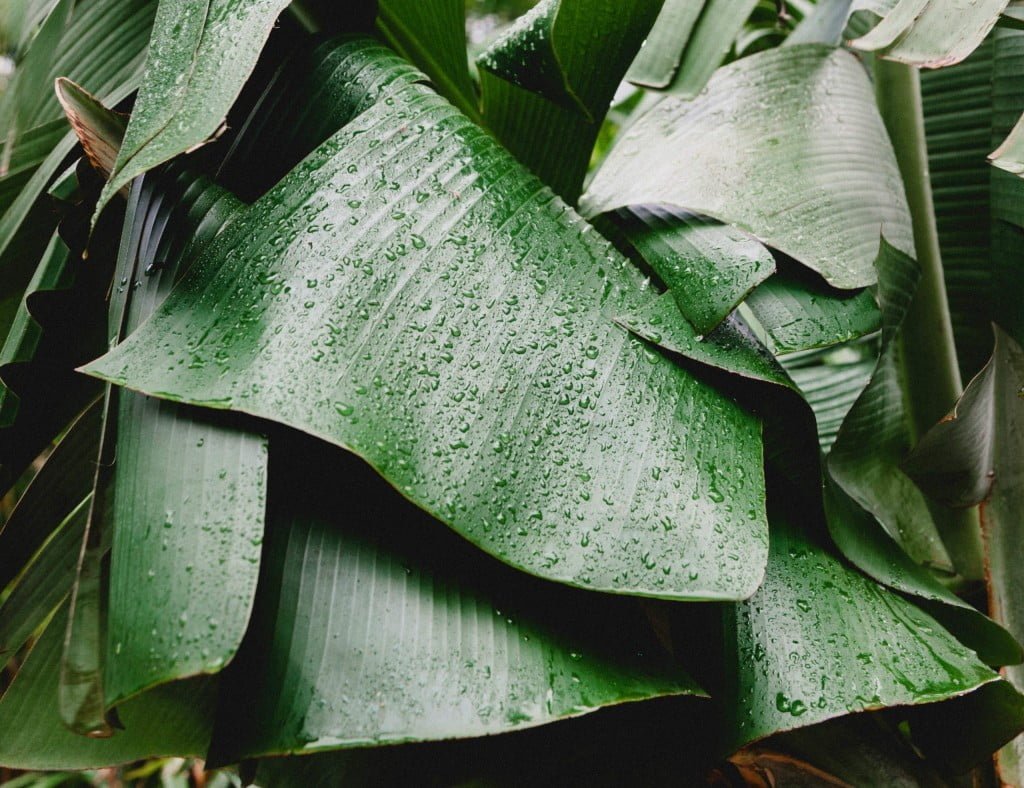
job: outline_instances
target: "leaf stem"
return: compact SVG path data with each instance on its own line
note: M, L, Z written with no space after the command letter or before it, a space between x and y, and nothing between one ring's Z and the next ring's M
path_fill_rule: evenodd
M894 148L908 200L921 278L900 333L904 399L908 411L913 443L952 409L963 389L958 365L946 292L929 175L919 73L911 66L876 58L874 64L876 99ZM974 580L983 578L983 551L977 509L952 510L937 504L931 509L938 529L959 573L965 578Z

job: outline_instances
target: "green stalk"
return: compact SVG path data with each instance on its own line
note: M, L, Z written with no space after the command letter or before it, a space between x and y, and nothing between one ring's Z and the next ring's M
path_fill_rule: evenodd
M905 188L911 216L917 260L921 269L921 278L900 334L904 397L912 429L913 442L951 410L963 390L957 359L947 299L929 175L919 75L914 67L877 58L874 63L876 100L893 145ZM978 580L984 577L983 549L977 509L955 510L935 505L932 510L938 530L958 572L967 580Z

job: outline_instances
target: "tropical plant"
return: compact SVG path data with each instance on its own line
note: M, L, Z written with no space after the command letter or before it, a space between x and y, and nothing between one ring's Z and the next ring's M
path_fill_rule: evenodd
M540 0L468 62L461 0L158 0L6 0L0 10L11 72L0 98L0 491L0 647L9 661L0 699L0 765L13 770L83 771L156 759L122 773L125 780L204 781L193 757L262 785L319 784L984 784L995 777L1024 785L1021 573L1024 499L1024 187L1017 119L1024 110L1024 34L1014 2L937 0Z

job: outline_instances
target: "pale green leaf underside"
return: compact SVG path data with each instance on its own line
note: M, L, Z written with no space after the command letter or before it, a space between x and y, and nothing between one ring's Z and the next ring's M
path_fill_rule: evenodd
M623 134L580 202L586 215L595 215L627 205L666 203L698 212L737 226L821 274L833 287L854 288L871 284L877 279L873 268L880 227L898 249L913 251L912 231L897 164L876 107L870 83L854 55L815 44L771 50L742 59L716 72L705 92L691 102L667 96Z
M871 31L851 42L851 46L861 50L873 52L887 59L920 67L933 68L948 66L962 61L978 47L992 28L1007 5L1007 0L900 0Z
M217 130L252 70L277 17L289 0L160 0L141 86L114 170L97 207L97 214L113 194L138 175L202 143Z
M586 588L673 598L743 598L759 585L766 547L759 423L730 400L647 348L612 322L615 314L634 311L651 296L630 264L482 132L422 85L406 85L343 128L225 231L149 321L113 352L88 367L90 373L161 397L218 408L233 408L279 421L351 449L372 464L403 494L500 559L533 573ZM392 57L375 45L354 43L370 60ZM733 486L730 497L719 491L727 479Z

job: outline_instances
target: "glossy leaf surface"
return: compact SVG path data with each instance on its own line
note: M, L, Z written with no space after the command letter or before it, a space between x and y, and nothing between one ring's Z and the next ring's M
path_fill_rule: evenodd
M880 326L880 315L873 296L869 290L852 293L834 290L807 273L788 266L759 285L744 301L766 332L773 352L779 355L829 346L852 340L878 330Z
M266 439L225 421L222 415L125 391L119 395L113 503L113 525L104 688L106 703L111 706L153 685L220 670L234 655L247 626L258 575L266 492ZM130 204L116 277L118 290L128 297L124 326L129 334L162 302L194 251L210 241L239 210L239 203L203 178L172 173L148 175Z
M799 535L791 524L773 520L770 560L765 583L750 601L727 608L725 615L727 644L726 671L736 682L725 701L731 740L738 746L774 733L809 725L856 711L893 705L926 703L959 696L999 678L927 614L847 567Z
M875 282L873 266L881 226L896 247L910 252L913 242L902 182L865 73L853 55L813 44L771 50L742 59L718 71L702 95L690 102L668 96L626 130L596 175L581 203L585 215L595 215L626 205L669 203L733 224L818 272L834 287L855 288Z

